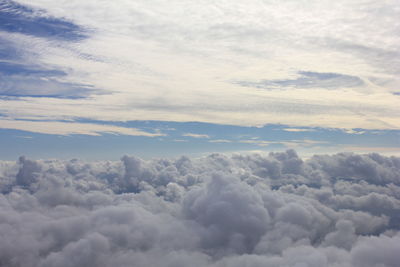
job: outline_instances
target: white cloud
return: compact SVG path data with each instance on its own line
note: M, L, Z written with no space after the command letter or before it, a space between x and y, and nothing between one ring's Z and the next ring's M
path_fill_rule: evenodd
M186 133L182 134L182 136L187 137L197 138L202 139L206 139L210 138L210 136L206 134L202 134L190 133Z
M400 129L398 100L391 94L392 88L383 81L393 84L397 79L400 68L396 22L399 15L395 4L387 2L343 1L296 1L276 2L255 0L244 4L240 1L156 1L77 1L21 0L17 2L46 10L49 15L67 19L87 30L89 38L73 42L2 32L0 37L13 43L26 63L33 63L67 72L64 83L89 85L109 95L94 94L86 99L1 99L0 111L12 118L34 117L52 121L52 117L73 119L84 115L86 119L119 121L136 120L193 121L252 126L274 123L305 127L359 128L372 129ZM299 71L305 73L333 73L341 77L357 77L366 83L360 87L347 87L342 82L328 85L335 90L326 90L317 86L305 89L294 86L291 90L268 90L244 87L228 82L233 80L250 81L296 81ZM52 88L42 88L43 92L49 92Z
M350 134L363 134L366 132L362 130L348 129L343 129L344 132Z
M51 121L34 121L18 120L0 119L0 128L7 129L14 129L32 132L61 135L66 135L77 134L97 136L103 133L114 134L128 135L135 136L145 136L150 137L165 136L161 133L152 133L133 128L120 127L111 125L88 123L67 122Z
M315 131L314 129L300 128L285 128L281 130L283 130L289 132L310 132Z
M78 265L105 266L205 266L209 267L238 266L310 266L327 267L342 266L355 267L368 266L396 267L400 259L397 250L400 239L398 216L400 209L400 157L383 157L379 154L359 155L348 153L314 156L306 160L299 158L294 150L262 156L258 154L237 154L230 156L215 154L196 159L183 156L176 159L155 159L146 161L127 155L118 162L107 161L87 162L76 160L30 160L22 156L17 163L0 161L0 257L2 265L33 266L74 266Z

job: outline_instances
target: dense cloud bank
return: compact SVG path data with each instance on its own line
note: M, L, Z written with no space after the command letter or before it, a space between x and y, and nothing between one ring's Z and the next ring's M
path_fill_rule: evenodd
M212 267L305 266L322 266L397 267L400 261L400 158L371 155L339 154L328 156L316 156L304 161L292 150L281 153L272 153L267 156L255 155L238 155L228 156L217 154L198 159L183 157L175 160L163 159L144 161L135 157L125 156L118 162L83 162L78 160L64 161L36 161L21 157L18 162L0 162L0 266L151 266L208 266Z

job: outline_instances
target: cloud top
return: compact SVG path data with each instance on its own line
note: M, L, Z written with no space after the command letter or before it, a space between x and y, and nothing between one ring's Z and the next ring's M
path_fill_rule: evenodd
M85 162L78 160L63 161L57 160L37 161L22 157L16 162L0 162L0 231L2 238L0 242L0 263L5 266L206 266L214 267L231 266L344 266L369 267L376 266L395 267L400 259L397 249L400 243L399 225L400 197L400 158L382 156L378 154L358 155L347 153L332 155L317 155L307 160L300 159L294 150L266 155L230 155L214 154L196 159L183 156L176 159L155 159L147 161L131 156L124 156L120 162Z

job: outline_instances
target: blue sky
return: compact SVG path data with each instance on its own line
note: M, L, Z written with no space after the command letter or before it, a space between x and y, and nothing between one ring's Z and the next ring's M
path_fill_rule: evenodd
M376 152L390 154L400 154L400 60L398 22L400 14L397 1L283 1L164 1L78 1L22 0L0 2L0 159L13 159L23 154L34 158L77 157L92 159L115 159L124 154L135 154L143 157L176 156L182 154L200 155L215 152L255 152L283 150L291 147L304 154L349 151L363 153Z

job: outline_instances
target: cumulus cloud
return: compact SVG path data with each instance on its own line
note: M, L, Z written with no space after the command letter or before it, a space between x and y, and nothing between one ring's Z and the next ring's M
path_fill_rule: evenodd
M208 266L212 267L237 266L372 266L395 267L400 260L398 249L400 242L399 222L400 206L400 157L383 157L379 154L359 155L348 153L332 155L317 155L303 161L293 150L266 155L230 155L216 154L196 159L183 156L176 159L154 159L146 161L132 156L124 156L119 162L109 161L87 162L76 160L33 160L23 157L16 162L0 162L0 266Z

